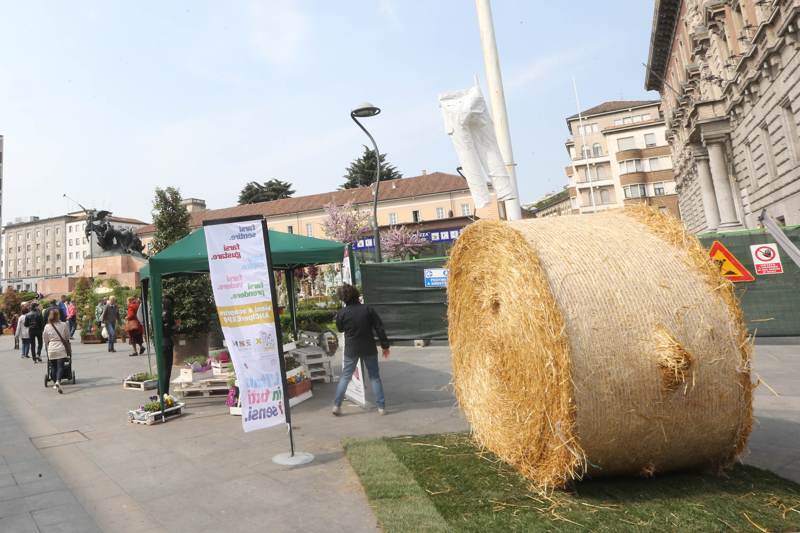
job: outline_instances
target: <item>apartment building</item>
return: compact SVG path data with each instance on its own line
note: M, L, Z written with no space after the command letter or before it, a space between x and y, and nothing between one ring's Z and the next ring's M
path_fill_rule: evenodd
M18 290L36 290L43 280L57 279L77 274L83 264L83 258L89 255L89 244L84 237L85 215L81 212L43 219L32 217L14 220L3 228L2 253L0 264L2 269L3 287L11 286ZM134 230L145 225L143 221L112 216L108 219L118 227L129 227ZM94 249L100 251L95 240Z
M605 102L566 119L570 136L565 145L572 163L565 168L572 213L581 214L622 207L627 204L640 203L651 205L680 217L677 204L676 185L673 177L670 150L665 137L666 127L660 112L660 101L613 101Z
M3 286L11 286L18 290L36 290L37 283L45 279L62 277L66 269L64 239L67 222L72 219L67 215L43 219L32 217L7 224L2 230L5 237L2 260L4 279Z
M685 224L693 232L731 230L756 227L762 209L783 224L800 224L800 53L800 0L656 0L645 86L661 93L679 193L679 201Z
M418 176L381 182L377 214L379 225L384 228L403 225L413 230L419 230L423 237L434 243L449 243L457 238L461 229L476 217L498 219L497 206L494 200L485 208L476 210L465 180L459 176L437 172ZM324 207L329 204L342 205L350 200L357 209L372 213L373 187L361 187L318 194L212 210L192 210L190 224L192 228L201 227L202 221L248 215L263 215L267 217L269 229L319 238L327 238L321 225L326 218ZM155 228L151 225L139 229L139 235L146 247L151 245ZM366 250L374 247L372 236L366 236L354 246L358 250Z
M67 275L79 273L83 266L84 258L100 252L95 235L91 234L92 240L91 246L85 235L86 215L81 211L67 214L73 219L67 223L65 240L66 244L66 271ZM141 227L148 224L141 220L110 215L106 219L118 229L129 229L135 232Z
M560 216L572 214L572 208L569 193L566 187L561 191L545 195L543 198L533 203L523 206L523 209L534 218L542 218L552 216Z

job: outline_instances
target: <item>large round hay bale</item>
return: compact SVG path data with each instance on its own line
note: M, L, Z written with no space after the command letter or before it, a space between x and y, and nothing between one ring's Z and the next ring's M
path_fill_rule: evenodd
M750 346L731 284L722 278L697 240L687 235L676 220L645 208L581 216L556 217L510 222L481 221L471 225L461 234L449 260L449 336L453 357L453 377L457 398L477 441L541 487L559 487L584 475L647 474L687 468L729 465L744 448L751 426Z

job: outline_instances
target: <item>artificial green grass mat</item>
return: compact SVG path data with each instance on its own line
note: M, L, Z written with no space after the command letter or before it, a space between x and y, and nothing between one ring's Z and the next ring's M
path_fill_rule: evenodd
M653 479L627 478L585 480L564 491L555 491L545 495L529 490L527 481L491 454L476 447L466 434L441 434L346 442L345 449L385 532L431 531L615 531L800 531L800 485L751 466L738 465L721 475L705 473L682 473L658 475Z

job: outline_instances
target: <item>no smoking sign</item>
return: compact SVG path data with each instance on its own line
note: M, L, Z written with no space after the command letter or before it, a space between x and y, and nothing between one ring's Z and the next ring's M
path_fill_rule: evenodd
M779 274L783 273L783 269L777 245L774 243L752 245L750 247L757 276L758 275Z

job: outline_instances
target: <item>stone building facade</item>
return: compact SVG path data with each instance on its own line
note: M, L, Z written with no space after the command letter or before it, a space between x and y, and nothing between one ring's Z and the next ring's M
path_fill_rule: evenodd
M608 101L566 118L570 136L565 145L572 163L565 168L572 213L579 214L621 207L635 203L646 203L680 218L669 148L665 135L666 129L658 100L650 101Z
M677 181L680 208L686 227L695 232L756 227L762 209L784 225L800 224L800 33L800 0L656 0L645 87L660 92Z

